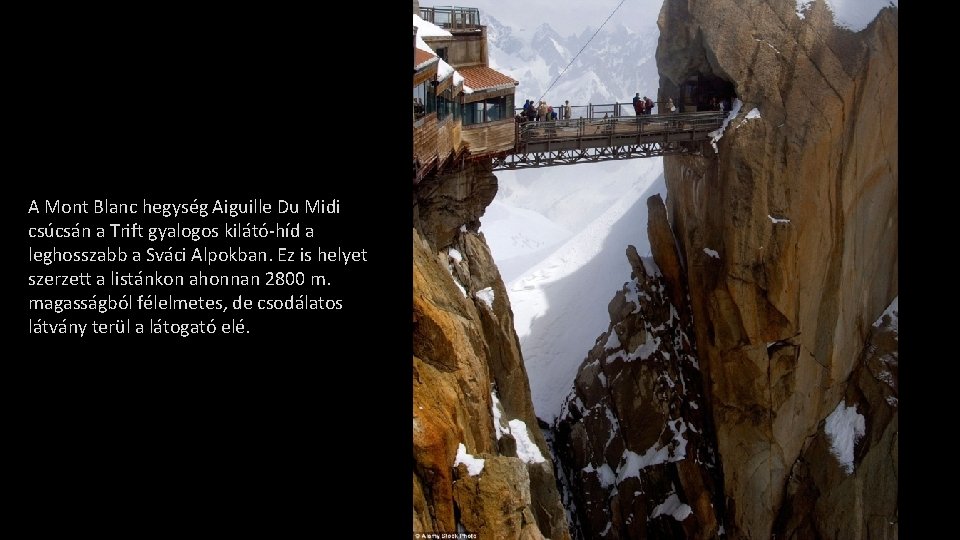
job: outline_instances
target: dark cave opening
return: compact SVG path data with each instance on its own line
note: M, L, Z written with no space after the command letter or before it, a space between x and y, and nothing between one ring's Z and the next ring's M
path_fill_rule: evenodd
M670 97L680 112L691 112L720 110L721 103L724 111L729 111L736 96L735 85L731 82L715 75L697 73L686 78L683 83L678 86L668 83L664 85L664 92L663 101Z

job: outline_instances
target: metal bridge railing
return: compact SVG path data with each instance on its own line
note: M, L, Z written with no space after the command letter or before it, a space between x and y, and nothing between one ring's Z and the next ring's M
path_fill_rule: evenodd
M479 12L479 8L471 8L451 6L438 6L436 7L420 7L420 17L424 20L448 30L474 30L481 28Z
M634 117L638 116L631 102L615 102L617 103L578 105L571 105L571 119L583 118L596 119L604 118L605 114L608 118ZM657 115L674 114L666 110L668 106L668 102L655 102L656 106L653 110L652 115ZM552 104L554 112L557 113L558 119L562 119L562 114L563 104ZM522 107L517 107L514 111L514 115L522 113L523 111Z
M529 143L549 141L603 137L614 135L621 136L708 132L719 128L726 116L725 112L710 111L703 112L599 118L573 118L569 120L521 122L517 124L517 146Z

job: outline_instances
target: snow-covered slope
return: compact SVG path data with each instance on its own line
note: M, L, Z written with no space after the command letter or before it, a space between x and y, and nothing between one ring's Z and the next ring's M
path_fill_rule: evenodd
M605 177L620 181L611 183L606 204L593 206L587 213L575 212L558 218L587 222L565 242L550 249L536 252L537 262L506 284L530 382L535 411L540 418L551 422L560 411L563 399L570 390L577 369L598 336L605 331L609 321L607 310L608 296L629 280L630 268L624 255L627 244L633 244L641 254L649 255L649 245L646 235L646 198L656 193L666 196L660 158L636 161L647 165L634 177L629 170ZM587 198L602 193L584 176L578 188L568 184L562 193L554 191L555 197L576 199L579 193ZM498 253L508 250L503 237L488 234L487 239L499 266ZM525 221L514 221L509 230L519 231L528 229ZM590 168L598 165L583 165L578 167Z
M630 267L624 254L627 244L633 244L641 255L650 254L646 233L646 198L656 193L666 196L660 157L497 173L499 187L496 199L481 219L483 231L508 290L529 378L536 415L550 422L558 415L564 397L569 393L576 371L597 337L608 325L607 301L629 279ZM545 98L553 104L569 99L571 104L628 102L635 92L652 95L658 83L654 55L658 36L655 26L638 33L611 21ZM537 99L595 31L587 29L578 36L561 36L545 24L532 29L514 29L500 23L494 13L483 13L488 29L491 65L520 80L517 99Z

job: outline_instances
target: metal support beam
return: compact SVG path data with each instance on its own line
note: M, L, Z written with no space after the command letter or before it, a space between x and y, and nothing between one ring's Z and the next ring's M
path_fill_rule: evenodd
M608 161L684 154L699 155L701 151L701 142L648 142L647 143L565 150L551 150L524 152L498 156L493 159L493 170L510 170Z

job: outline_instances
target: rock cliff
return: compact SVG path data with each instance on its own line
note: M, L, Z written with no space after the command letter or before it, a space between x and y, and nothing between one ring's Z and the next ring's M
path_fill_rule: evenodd
M697 155L664 157L668 194L666 209L657 198L649 200L649 237L655 265L646 264L629 249L633 277L610 303L611 325L584 361L557 425L556 447L570 495L575 534L588 538L896 538L898 454L897 334L898 252L898 9L886 7L868 27L857 32L835 26L828 4L815 0L798 9L794 1L665 0L658 23L661 33L657 56L661 77L660 100L681 95L690 79L737 100L726 128Z
M577 538L897 538L898 414L898 9L886 7L868 27L856 32L836 26L827 3L774 0L665 0L659 19L660 100L680 95L687 80L711 81L735 94L739 107L718 139L696 155L664 157L668 198L648 200L651 261L627 249L633 275L609 304L610 326L587 354L552 434L567 508L561 505L549 446L537 423L505 289L481 234L478 219L497 191L489 166L474 163L460 172L427 178L414 188L413 530L477 532L481 538L569 538L565 509Z
M476 532L481 539L569 539L568 526L559 497L549 449L536 419L506 290L483 238L477 231L479 218L496 193L497 184L488 164L474 163L460 171L426 178L414 190L414 227L412 237L414 281L413 322L413 532Z
M607 306L612 321L607 332L600 336L581 367L557 424L555 444L569 491L575 533L582 538L716 538L722 527L723 512L722 479L711 418L705 414L704 397L693 337L693 326L683 271L660 195L648 199L648 234L654 254L653 260L640 258L632 245L626 251L632 269L631 278Z
M657 56L661 77L661 97L675 96L689 77L715 78L731 85L743 105L714 148L705 145L703 156L665 157L669 217L684 265L707 407L714 421L727 501L727 533L737 538L767 538L792 533L803 539L811 526L831 537L858 538L895 537L896 501L889 503L889 493L867 489L865 468L893 469L875 482L896 484L897 407L879 396L868 353L872 324L898 294L898 8L885 7L871 24L858 33L835 26L827 3L808 2L798 14L795 1L666 0L658 20L661 33ZM824 449L823 427L832 413L857 404L865 420L865 433L853 449L854 476L849 479Z
M828 538L840 531L845 538L897 539L898 509L898 325L898 309L896 300L875 323L867 344L838 404L818 426L815 435L805 441L801 454L791 469L786 485L784 500L773 529L778 538Z

